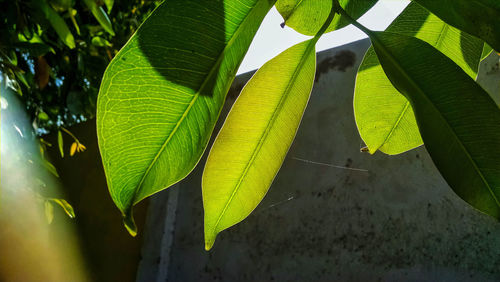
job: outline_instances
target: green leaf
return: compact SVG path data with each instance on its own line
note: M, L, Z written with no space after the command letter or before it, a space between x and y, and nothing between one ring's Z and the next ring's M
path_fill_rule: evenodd
M75 218L75 215L73 207L65 200L63 199L54 198L50 198L49 200L60 206L68 216L68 217L73 218Z
M203 173L202 182L203 199L205 215L205 244L207 251L211 248L218 233L240 222L252 212L264 197L280 167L294 138L311 92L315 71L315 40L311 39L288 49L262 66L245 86L230 112L212 147Z
M62 134L60 130L58 130L58 145L61 157L64 158L64 152L63 139Z
M52 163L44 159L41 160L43 166L51 173L55 176L59 178L59 175L56 168L55 167Z
M111 22L105 11L101 8L103 7L98 6L95 0L83 0L86 5L90 10L99 23L104 29L107 32L113 36L115 35Z
M237 2L229 0L215 2L210 0L172 0L161 3L111 62L104 75L97 104L97 121L98 139L110 193L114 201L125 217L125 224L132 235L136 232L132 216L132 206L148 196L166 188L186 177L199 160L207 144L221 110L227 93L239 66L262 20L273 5L273 0L241 0Z
M449 24L466 32L482 39L496 50L500 52L500 1L496 0L417 0L413 0L421 5L436 15Z
M359 133L372 154L378 150L391 155L398 154L410 150L423 144L414 115L413 111L407 99L396 90L386 76L372 47L368 51L360 67L356 81L354 101L354 112ZM476 78L483 42L478 39L448 25L413 1L386 30L388 31L416 37L427 42L449 57L465 71L471 77Z
M292 28L298 32L307 35L315 35L322 26L328 16L332 6L332 0L278 0L276 4L277 9L284 19L286 25ZM346 11L356 19L360 17L370 9L379 0L340 0L340 4L346 9ZM333 19L331 23L325 32L333 31L349 25L348 20L337 14Z
M490 55L493 51L493 49L486 43L484 43L483 51L482 52L481 56L481 60L483 60Z
M500 219L500 138L500 110L488 94L466 73L451 60L427 43L415 38L388 32L371 32L364 30L369 34L378 57L385 72L393 84L410 102L413 108L420 131L426 147L437 168L453 190L463 199L479 210L496 218Z
M114 4L114 0L104 0L104 4L106 5L108 15L110 13Z
M98 36L94 37L93 36L92 41L91 41L94 46L103 47L108 47L112 46L110 42L103 38Z
M53 9L47 4L45 0L33 0L34 7L42 12L45 17L54 29L63 43L71 49L75 48L75 41L73 36L65 22L54 9Z

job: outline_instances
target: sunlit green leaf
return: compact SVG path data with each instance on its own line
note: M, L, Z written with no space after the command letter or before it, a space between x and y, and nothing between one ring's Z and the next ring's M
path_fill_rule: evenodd
M104 0L104 3L106 6L108 14L110 13L114 4L114 0Z
M370 32L365 30L370 36L376 53L385 72L393 84L411 103L426 148L441 174L456 193L463 199L479 210L500 220L500 134L500 110L487 93L466 73L451 60L428 44L415 38L388 32Z
M303 34L308 35L315 35L324 23L328 16L332 6L332 0L278 0L276 3L276 7L284 19L286 25ZM356 18L358 18L371 8L378 0L340 0L341 5L346 9L349 14ZM327 32L333 31L346 26L350 23L344 18L339 15L336 15L326 31Z
M114 36L115 34L114 30L113 29L112 24L108 16L104 10L103 11L102 7L98 6L95 0L84 0L84 2L90 10L99 23L104 29L105 31Z
M62 134L60 130L58 130L58 145L61 157L64 158L64 152L63 139Z
M449 24L478 37L482 39L495 49L500 52L500 1L496 0L412 0L423 6Z
M63 199L53 198L48 199L61 207L68 216L68 217L73 218L75 218L75 215L73 207L65 200Z
M111 43L105 39L101 37L95 36L97 37L93 37L91 42L92 42L93 45L101 47L110 47L111 45Z
M354 101L354 110L357 127L371 154L378 150L388 154L398 154L422 145L422 141L412 108L406 98L395 89L385 74L373 49L370 47L360 67L356 81ZM448 25L416 3L411 3L388 28L387 31L414 36L432 45L450 58L457 64L470 76L476 78L483 44L481 40L460 31Z
M32 2L36 8L40 10L56 32L61 40L71 49L75 48L75 41L73 36L65 22L56 11L51 8L46 2L46 0L34 0Z
M57 170L53 164L48 161L44 159L41 160L43 166L51 173L55 176L58 177L59 177Z
M172 0L161 3L108 66L102 81L97 108L97 125L99 145L110 193L114 201L123 214L126 226L132 235L136 233L132 215L132 206L146 197L170 186L187 176L199 160L207 144L233 79L255 33L274 1L264 0L224 1Z
M311 92L315 70L315 40L309 40L290 48L262 66L243 89L227 118L223 127L219 133L211 150L203 173L202 186L205 217L205 244L207 250L211 248L219 232L241 221L251 213L264 197L280 167L294 138Z

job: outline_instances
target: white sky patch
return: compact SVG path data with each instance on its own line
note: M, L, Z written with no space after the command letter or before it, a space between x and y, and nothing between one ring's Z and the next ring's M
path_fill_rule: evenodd
M310 37L300 34L288 27L283 28L279 27L283 19L274 6L265 18L254 39L247 54L242 63L238 71L239 74L254 70L260 67L266 62L293 45L309 39ZM375 6L359 19L360 23L373 30L384 30L411 1L405 0L380 0ZM323 35L317 44L316 48L318 52L346 44L368 37L355 27L351 25L342 29Z

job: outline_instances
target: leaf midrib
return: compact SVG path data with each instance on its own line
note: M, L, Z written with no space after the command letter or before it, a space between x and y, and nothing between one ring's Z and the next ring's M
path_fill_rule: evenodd
M252 19L251 15L254 13L255 9L259 7L260 2L267 0L258 0L255 4L247 14L241 23L233 34L228 42L220 54L212 67L198 90L191 100L189 104L181 117L172 131L162 145L162 146L152 161L143 175L134 193L132 204L136 204L137 196L142 189L143 185L142 185L149 173L152 168L178 129L189 113L192 107L210 80L221 63L227 51L233 44L236 39L242 31L246 26L248 21Z
M305 50L302 57L293 74L292 73L292 77L279 101L277 106L270 119L266 126L266 128L253 152L251 157L247 164L234 189L230 197L226 203L213 228L213 231L216 232L218 226L227 209L234 198L248 172L251 165L260 151L263 145L263 143L269 133L272 126L276 120L277 114L282 107L285 100L291 88L295 83L297 77L308 56L307 55L315 45L317 40L311 39L310 43Z
M486 180L475 161L469 153L465 146L458 137L456 133L451 126L448 121L441 113L437 108L427 96L416 81L413 80L399 64L397 59L393 57L391 53L384 46L375 33L370 33L370 38L378 43L381 48L379 49L384 52L389 59L403 76L407 78L410 83L421 95L434 109L438 114L450 131L455 139L457 143L464 152L467 157L472 164L476 172L480 177L484 184L487 188L490 194L493 198L498 207L500 207L500 203L489 184Z

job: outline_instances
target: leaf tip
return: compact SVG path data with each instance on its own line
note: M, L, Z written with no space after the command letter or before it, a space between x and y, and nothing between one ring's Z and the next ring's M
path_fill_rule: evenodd
M131 236L134 237L137 235L137 227L134 220L131 209L129 209L129 210L125 215L123 218L123 221L124 225Z
M217 234L216 232L205 232L205 249L206 251L210 251L214 244Z

